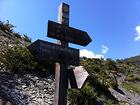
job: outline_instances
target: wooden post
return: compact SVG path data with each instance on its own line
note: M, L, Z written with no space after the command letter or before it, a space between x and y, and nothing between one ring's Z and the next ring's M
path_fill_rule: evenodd
M69 5L63 3L59 6L58 23L51 21L48 22L48 29L47 36L53 38L58 39L57 43L58 45L44 41L40 40L38 40L33 43L29 46L28 47L29 50L34 56L38 61L47 62L55 62L55 90L54 101L54 105L66 105L67 103L67 96L68 82L68 78L70 79L70 83L72 88L76 88L78 87L77 82L77 78L75 78L75 72L73 72L72 67L70 70L70 65L73 65L78 66L79 64L79 51L80 50L71 48L68 46L68 42L85 46L89 44L92 40L91 39L88 35L87 32L77 29L70 27L69 26ZM83 84L83 78L81 83L80 81L80 84ZM87 77L86 75L86 77L85 80ZM69 69L68 67L69 65Z
M77 89L78 88L76 79L74 73L73 69L69 68L71 69L68 69L68 74L70 85L71 88L76 88Z
M54 101L54 105L67 105L67 97L68 81L68 67L67 63L63 64L65 63L61 64L63 63L59 64L61 63L56 63L55 66L55 90ZM59 23L64 25L69 26L69 5L68 5L64 3L62 3L59 7L58 17L58 21ZM68 42L59 40L58 39L57 44L58 44L64 47L68 47Z

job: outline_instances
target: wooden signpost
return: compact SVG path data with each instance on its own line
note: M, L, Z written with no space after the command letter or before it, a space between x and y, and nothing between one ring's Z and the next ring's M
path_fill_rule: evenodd
M79 65L79 50L77 49L72 48L68 47L68 42L84 46L88 45L92 40L91 39L88 35L87 32L83 31L70 27L69 26L69 5L64 3L63 3L59 6L58 23L52 21L48 21L48 29L47 36L53 38L58 39L57 44L55 44L48 42L40 40L38 40L33 43L29 46L28 47L29 50L32 54L38 61L45 62L50 62L55 63L55 90L54 101L54 105L66 105L67 103L67 96L68 82L68 78L70 81L71 87L74 88L81 88L84 83L84 82L88 76L88 73L82 68L75 68L75 70L69 68L70 65L77 66Z

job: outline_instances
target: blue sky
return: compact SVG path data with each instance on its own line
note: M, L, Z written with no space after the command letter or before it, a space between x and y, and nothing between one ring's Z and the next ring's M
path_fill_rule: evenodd
M62 1L70 5L70 26L73 27L83 30L88 32L93 41L87 46L86 47L71 45L71 47L73 47L81 49L81 53L89 56L90 57L98 57L103 56L106 58L121 59L133 56L138 55L140 54L140 0L0 0L0 20L3 21L9 20L12 24L16 26L15 31L18 32L26 34L34 41L37 39L40 39L48 41L55 42L56 41L46 37L47 28L47 24L48 20L52 20L56 22L57 22L58 12L58 7Z

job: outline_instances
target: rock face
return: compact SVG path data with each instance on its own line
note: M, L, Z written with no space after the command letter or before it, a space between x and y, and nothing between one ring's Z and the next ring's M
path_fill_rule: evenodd
M52 105L53 101L54 93L54 77L52 76L40 77L40 75L36 73L35 74L33 70L32 73L27 72L29 73L14 74L6 72L3 71L1 67L0 68L0 105ZM0 26L0 51L6 47L7 45L10 46L14 45L17 42L15 41L19 41L19 43L23 45L26 44L30 44L26 40L17 33L8 31L2 29L1 24ZM1 66L1 62L0 64Z
M53 104L54 90L54 77L52 76L48 76L43 78L36 74L27 73L19 74L13 74L5 72L0 72L0 96L5 99L9 101L14 105L51 105Z

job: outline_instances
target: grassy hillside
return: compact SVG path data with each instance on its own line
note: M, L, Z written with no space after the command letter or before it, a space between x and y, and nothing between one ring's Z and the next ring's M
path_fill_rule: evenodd
M135 65L136 64L140 65L140 56L136 56L136 57L129 58L124 60L117 60L115 61L111 59L100 59L80 58L80 65L84 67L90 75L89 79L87 81L82 89L72 89L68 90L68 94L69 100L70 105L119 105L119 101L114 97L108 89L108 88L112 88L117 90L118 85L117 80L118 77L123 76L121 75L126 76L124 87L125 88L129 91L133 90L135 92L140 92L140 87L138 84L136 87L132 87L136 81L136 85L140 79L140 67ZM52 74L52 71L54 71L54 65L52 64L44 64L37 62L27 49L27 45L22 43L23 40L27 42L31 42L31 41L27 36L18 34L17 33L15 37L15 33L12 29L11 25L8 23L4 23L0 22L0 39L2 38L4 39L0 41L1 43L0 44L0 48L5 44L5 49L1 50L0 53L0 70L2 67L5 71L7 70L11 72L21 72L25 70L27 71L30 70L39 70L39 72L46 72ZM8 43L4 43L6 41L2 41L6 39ZM12 41L12 45L11 47L11 43ZM6 36L11 36L9 37ZM13 39L10 38L15 38Z
M124 60L125 61L130 62L139 66L140 66L140 55L132 57L131 57Z

